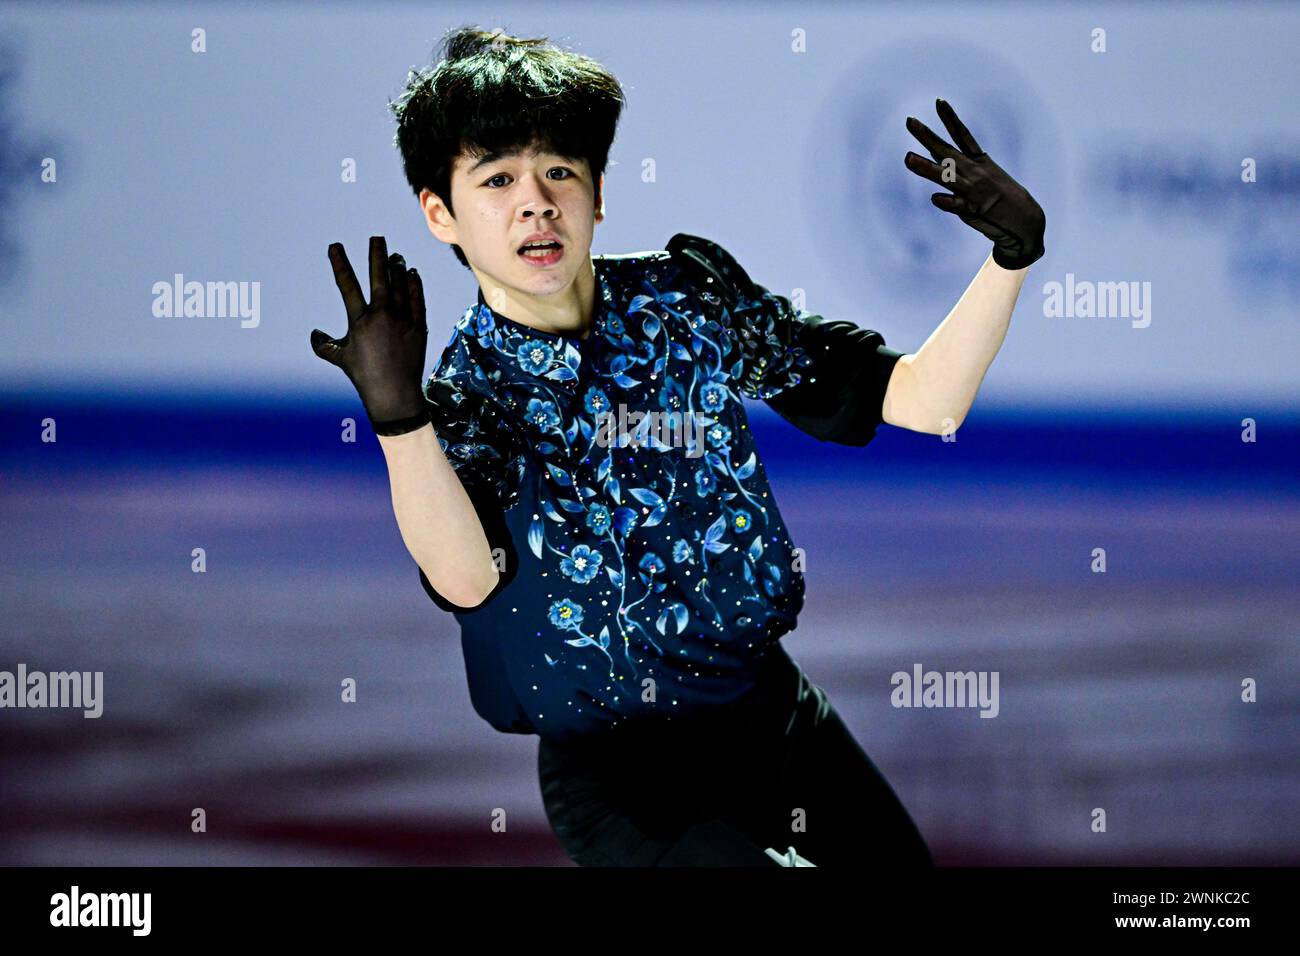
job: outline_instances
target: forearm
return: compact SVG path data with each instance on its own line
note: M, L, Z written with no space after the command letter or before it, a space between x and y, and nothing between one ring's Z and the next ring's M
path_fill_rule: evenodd
M1008 270L998 266L990 255L949 314L915 353L900 359L886 397L885 420L921 432L941 434L950 418L956 428L963 422L987 371L1005 339L1010 319L1028 268Z
M435 589L455 605L474 607L495 587L498 577L488 540L468 494L439 445L432 424L398 436L378 436L387 463L394 513L403 541L411 555Z

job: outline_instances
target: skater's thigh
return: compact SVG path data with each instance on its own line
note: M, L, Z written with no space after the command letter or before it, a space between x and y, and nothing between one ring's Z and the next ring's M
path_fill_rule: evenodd
M798 852L817 866L854 865L906 868L932 866L930 854L921 834L891 786L854 737L821 689L809 683L789 734L781 770L774 816L779 816Z
M544 742L538 758L543 800L549 823L570 858L582 866L773 866L773 861L745 830L743 822L730 818L725 809L731 801L721 800L715 783L661 764L641 775L627 768L589 767L548 753Z

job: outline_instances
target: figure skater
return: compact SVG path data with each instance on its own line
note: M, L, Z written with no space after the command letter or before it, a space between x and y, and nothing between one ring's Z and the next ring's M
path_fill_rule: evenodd
M537 734L540 787L547 818L566 852L580 865L929 867L932 858L914 822L832 706L779 641L794 628L805 597L802 554L791 541L746 418L742 396L764 401L793 426L823 441L865 447L881 423L935 435L960 425L1003 338L1027 267L1044 254L1045 215L1031 195L987 156L945 100L936 104L953 146L909 116L906 126L932 156L905 155L906 168L944 188L931 201L990 238L994 247L959 302L916 354L890 349L879 332L809 313L753 281L726 248L707 238L678 232L660 250L592 256L593 229L605 219L603 173L625 98L618 81L600 64L545 42L466 27L449 33L436 66L411 73L393 109L404 170L430 230L478 280L478 301L464 310L426 383L426 297L419 275L377 235L370 240L368 301L339 243L328 250L349 323L342 339L312 330L313 351L344 371L357 389L386 458L396 521L427 595L459 622L471 701L477 713L499 732Z

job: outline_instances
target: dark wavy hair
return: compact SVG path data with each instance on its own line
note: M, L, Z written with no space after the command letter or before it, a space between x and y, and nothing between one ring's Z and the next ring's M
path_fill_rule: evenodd
M520 38L464 25L447 32L435 53L436 65L424 70L410 69L402 95L388 105L398 123L394 141L401 153L405 177L417 197L424 188L432 190L455 216L451 198L451 173L455 158L463 152L470 156L526 149L535 144L544 151L587 160L597 189L626 99L617 78L595 60L551 46L547 38ZM459 246L451 246L461 265L470 266Z

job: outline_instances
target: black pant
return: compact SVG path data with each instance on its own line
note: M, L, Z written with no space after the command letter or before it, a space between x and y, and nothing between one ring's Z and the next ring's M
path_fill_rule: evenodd
M811 683L779 643L769 652L756 685L744 698L703 719L658 721L644 730L620 727L599 741L539 742L538 764L542 796L549 822L569 857L582 866L782 866L765 851L768 847L785 857L789 848L816 867L867 867L873 872L933 866L926 844L894 792L835 712L823 690Z

